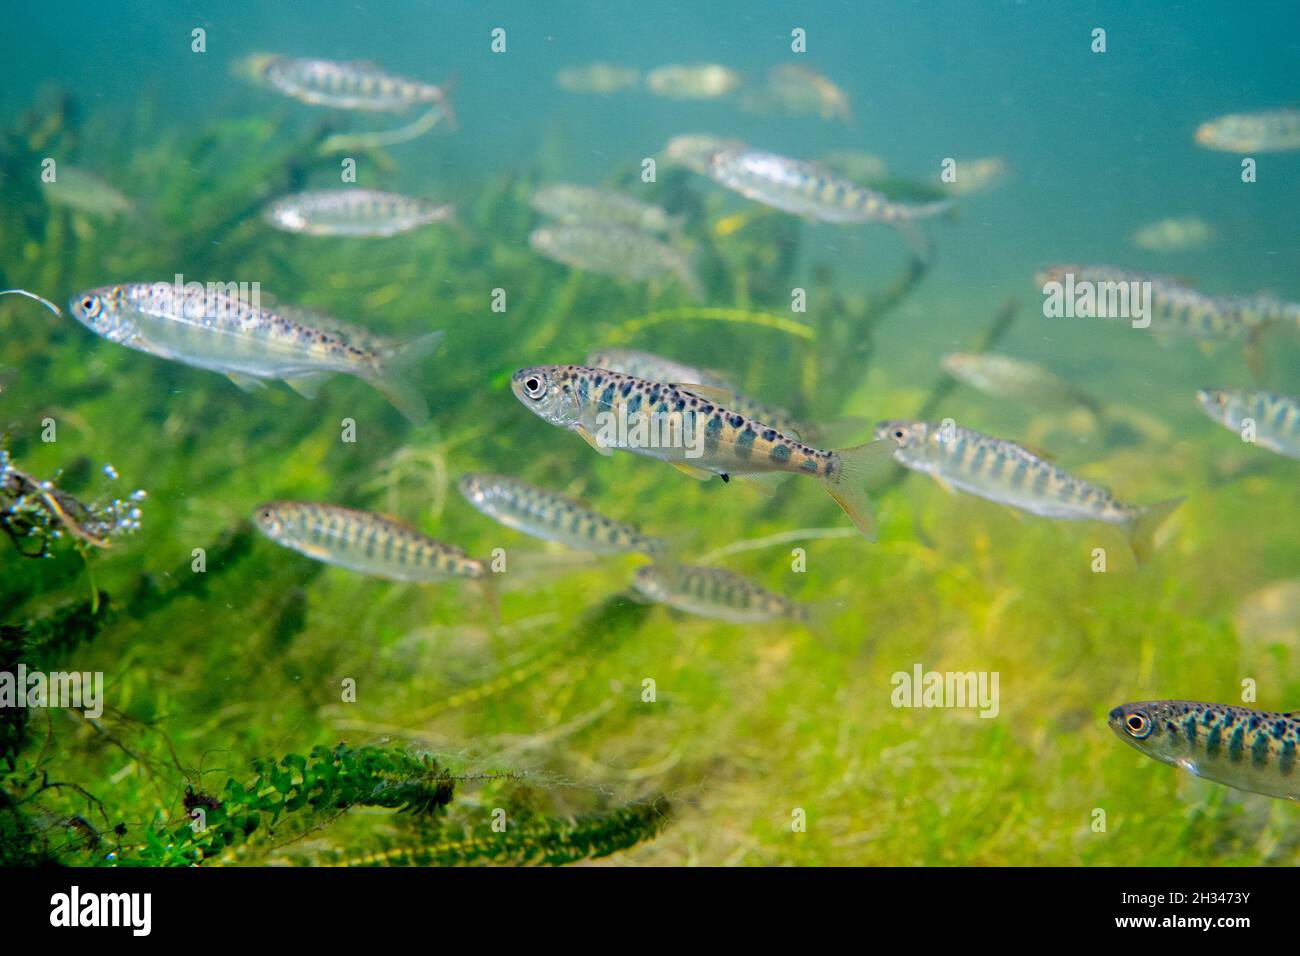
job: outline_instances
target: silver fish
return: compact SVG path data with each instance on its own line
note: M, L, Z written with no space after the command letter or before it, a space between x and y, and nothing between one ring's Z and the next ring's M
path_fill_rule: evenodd
M714 99L724 97L736 89L741 83L739 74L729 68L716 64L671 64L653 69L646 76L646 86L653 94L674 99Z
M367 238L391 237L429 224L451 221L454 217L454 207L414 197L368 189L336 189L303 192L275 199L264 209L264 216L269 223L284 231L317 236Z
M50 203L100 218L109 218L134 212L134 204L131 200L98 176L90 172L66 165L60 165L56 170L54 182L41 182L42 191Z
M272 541L319 561L365 574L398 581L428 583L455 578L482 580L489 574L483 563L466 555L461 549L429 537L403 523L379 514L315 502L279 501L261 505L253 512L257 528Z
M446 88L385 73L372 63L357 61L351 62L261 54L254 54L237 64L236 70L261 83L302 102L340 109L374 112L402 112L419 104L437 104L450 109Z
M670 215L662 208L612 190L573 184L554 184L539 188L532 196L531 205L535 210L564 224L587 223L602 225L623 226L647 232L664 233L678 231L681 226L681 218Z
M634 580L634 589L647 599L685 612L732 623L757 623L780 619L807 621L811 616L809 608L766 590L750 581L720 568L695 566L647 565L637 570Z
M1242 153L1300 150L1300 109L1284 109L1256 113L1230 114L1200 125L1195 132L1195 141L1204 148Z
M642 232L624 227L584 224L544 226L534 230L529 237L530 246L544 257L578 269L640 281L653 279L670 274L676 277L695 298L702 298L703 291L691 268L688 258L682 251Z
M1100 408L1096 400L1040 366L1008 356L994 353L950 353L943 356L940 364L949 375L986 394L1038 403L1082 405L1096 415L1100 415Z
M879 424L876 436L896 443L895 459L907 468L932 476L945 488L956 489L1040 516L1065 520L1092 520L1120 526L1128 533L1133 549L1140 561L1152 552L1156 531L1183 499L1171 499L1145 508L1118 502L1107 489L1076 477L1018 445L948 423L895 420Z
M169 282L123 284L90 289L71 298L70 309L75 318L92 331L110 341L169 360L224 373L245 390L261 387L264 379L280 379L308 398L314 397L322 381L332 373L352 374L373 385L411 421L423 421L428 415L425 400L409 377L414 365L432 355L443 335L435 331L400 347L375 349L352 343L336 332L322 331L257 306L234 294L194 283L178 288Z
M541 539L558 542L571 548L605 554L639 552L652 557L662 556L666 551L666 542L642 534L635 526L612 520L570 497L544 489L518 479L500 475L473 473L462 476L458 484L459 491L471 505L484 514L506 526Z
M684 166L692 171L702 175L708 175L712 155L727 150L742 150L747 148L742 141L706 134L684 134L673 138L667 143L664 152L669 162Z
M1200 389L1197 393L1198 405L1208 416L1226 428L1241 435L1251 435L1255 443L1285 456L1300 459L1300 399L1265 391Z

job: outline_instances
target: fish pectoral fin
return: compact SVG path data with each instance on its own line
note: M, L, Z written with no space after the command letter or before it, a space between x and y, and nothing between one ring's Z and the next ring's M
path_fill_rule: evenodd
M235 372L227 372L227 377L236 385L245 392L254 393L262 389L266 388L266 383L259 378L241 373Z
M314 399L318 395L321 385L329 375L325 373L307 373L299 376L284 379L286 385L305 398Z
M602 455L607 457L612 456L612 451L603 445L582 425L574 425L574 431L579 435L594 449Z
M713 478L714 474L708 471L680 462L669 462L673 467L684 474L701 481L707 481Z
M721 387L696 384L678 383L673 383L678 389L686 391L695 396L720 405L729 405L734 399L734 393L730 390Z
M931 476L935 482L942 490L951 495L955 495L956 491L950 483L944 478L937 474L932 474Z

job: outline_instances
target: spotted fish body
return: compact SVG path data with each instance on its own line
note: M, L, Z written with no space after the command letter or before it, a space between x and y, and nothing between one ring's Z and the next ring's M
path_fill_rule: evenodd
M866 537L874 538L874 520L862 484L887 464L893 447L885 441L838 451L814 449L771 426L749 418L709 397L708 390L689 391L678 386L587 366L553 365L521 369L512 378L512 391L526 407L551 424L577 432L603 455L617 449L666 461L696 477L721 476L759 477L776 473L800 474L818 479ZM638 433L659 438L638 439Z
M1204 148L1241 153L1300 150L1300 110L1285 109L1255 113L1227 115L1201 125L1195 133L1195 141Z
M1146 755L1212 781L1243 790L1291 800L1300 800L1300 768L1296 768L1300 741L1300 712L1276 713L1235 706L1177 700L1130 702L1110 711L1108 722L1113 732Z
M855 184L816 164L752 149L724 149L711 154L708 163L708 174L717 182L750 199L799 216L830 223L859 223L874 222L895 225L905 225L919 218L935 215L949 209L950 201L913 205L892 201L882 194Z
M257 507L254 516L259 530L274 542L317 560L365 574L397 581L427 583L457 578L482 579L488 571L482 563L468 556L460 549L427 536L400 522L378 514L325 504L282 500Z
M1118 501L1107 489L1074 476L1016 444L953 425L898 420L880 423L875 434L896 444L895 458L907 468L933 476L940 484L1040 516L1064 520L1093 520L1124 527L1133 537L1134 547L1141 559L1148 553L1155 530L1181 500L1175 499L1145 509Z
M807 621L810 617L809 609L728 571L715 567L647 565L635 572L634 587L644 598L685 612L732 623L757 623L780 619Z
M549 259L578 269L640 281L655 279L667 275L674 275L697 299L704 295L686 255L680 250L641 231L623 226L587 223L561 224L539 227L530 234L529 241L534 251Z
M653 557L661 557L667 549L663 541L641 534L635 526L612 520L571 498L507 476L471 473L461 477L458 488L467 501L482 513L506 526L541 539L555 541L575 549L607 554L637 552Z
M746 417L763 422L792 437L802 439L812 437L813 431L808 426L799 424L788 412L776 407L769 406L736 391L727 379L718 372L686 365L651 353L633 350L611 349L589 354L586 362L588 366L609 369L639 378L682 385L696 384L730 392L728 407Z
M268 222L283 231L318 236L364 238L382 238L401 234L426 225L453 220L453 207L414 197L368 189L351 188L311 191L281 197L266 206L263 215Z
M220 290L196 284L179 288L167 282L122 284L88 290L71 298L70 309L78 321L107 340L166 359L226 374L244 389L260 386L263 379L279 379L311 398L324 377L336 373L350 374L369 382L414 422L428 417L424 399L407 377L407 366L431 354L442 335L436 331L401 347L378 348L348 340L340 331L319 329Z
M302 102L341 109L374 112L402 112L417 104L444 104L447 98L444 88L384 73L371 63L265 55L250 58L249 65L256 78L280 92Z
M1288 457L1300 459L1300 399L1264 391L1202 389L1197 392L1198 406L1210 417L1232 431L1244 436L1248 418L1253 424L1251 430L1257 444Z
M556 184L539 188L533 195L531 204L535 210L564 224L587 223L622 226L648 232L663 233L674 231L680 226L680 221L660 207L611 190L573 184Z
M1128 271L1108 266L1080 265L1054 265L1038 273L1035 281L1041 287L1051 282L1066 283L1066 276L1072 276L1075 289L1085 282L1102 289L1109 283L1150 283L1151 293L1149 331L1158 334L1166 333L1204 340L1250 339L1266 324L1278 322L1300 327L1300 305L1282 302L1267 296L1213 297L1186 287L1168 277Z

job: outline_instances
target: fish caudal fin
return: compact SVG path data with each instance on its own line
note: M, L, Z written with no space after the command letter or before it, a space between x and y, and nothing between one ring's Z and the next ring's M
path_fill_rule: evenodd
M418 424L428 419L428 405L414 380L419 365L428 360L436 350L444 337L444 332L434 331L404 344L381 352L375 371L366 378L379 391L410 421Z
M896 446L891 440L879 440L870 443L833 452L837 467L831 475L822 479L827 491L841 507L859 530L868 540L875 541L876 535L874 515L864 486L880 479L892 468Z
M1165 522L1185 499L1181 497L1163 501L1141 509L1137 517L1129 526L1130 543L1136 559L1140 563L1145 563L1154 550L1156 535Z

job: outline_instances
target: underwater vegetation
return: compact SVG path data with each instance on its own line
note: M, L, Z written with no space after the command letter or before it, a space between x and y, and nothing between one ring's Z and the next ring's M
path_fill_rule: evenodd
M1129 710L1260 693L1227 760L1256 754L1269 773L1290 773L1300 649L1265 588L1299 579L1293 351L1283 303L1211 282L1205 291L1158 279L1154 330L1236 343L1212 358L1083 320L1044 355L1035 277L985 282L980 296L942 277L946 253L977 236L970 192L1020 176L1000 157L972 161L978 184L956 190L864 155L832 164L770 152L758 137L673 139L651 183L632 153L612 153L602 181L573 184L562 131L541 152L467 181L424 175L416 160L455 125L445 77L415 84L367 66L335 79L316 62L275 57L247 65L270 83L252 107L183 124L159 123L154 100L95 105L53 89L0 132L0 284L70 304L60 317L19 296L1 296L0 417L0 672L73 676L97 694L90 707L0 706L0 864L102 866L573 864L1294 864L1300 857L1294 805L1195 778L1164 731L1138 756L1114 737L1148 738ZM801 115L823 125L856 123L846 92L818 73L774 68L751 90L728 68L594 64L556 76L560 91L733 102L749 116ZM613 384L640 408L667 396L701 416L730 414L712 438L745 453L672 464L603 451L582 422L531 412L532 380L599 399ZM261 307L227 295L235 326L266 334L235 358L187 333L140 343L123 331L159 305L151 290L178 276L259 282ZM923 702L926 674L997 677L1001 700L939 713ZM408 127L353 124L311 93L322 82L377 113L413 111ZM1215 149L1294 134L1286 116L1196 135ZM754 450L821 483L743 481ZM951 420L958 441L910 459L895 444ZM45 158L67 165L81 198L39 184ZM338 188L341 150L361 155L365 187ZM1251 410L1266 425L1257 444L1233 440ZM1152 281L1120 262L1097 273ZM661 389L643 370L671 359ZM1281 729L1250 727L1255 706ZM876 229L868 247L839 238ZM846 461L856 492L837 488Z

